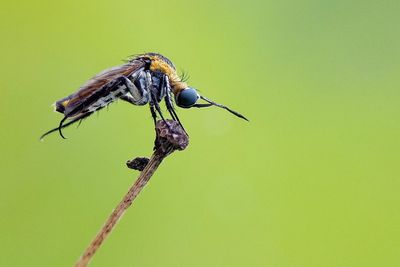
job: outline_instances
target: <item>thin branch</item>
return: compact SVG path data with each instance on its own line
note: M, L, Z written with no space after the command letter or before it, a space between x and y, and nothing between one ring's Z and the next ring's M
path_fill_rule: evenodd
M150 159L140 174L138 178L112 213L100 231L85 251L75 266L78 267L83 267L87 266L93 256L98 249L110 233L124 213L147 183L158 167L165 158L176 150L182 150L186 148L188 144L188 137L177 121L158 121L156 125L156 137L154 151ZM145 164L143 158L138 158L127 163L128 167L135 161L139 161L139 164Z

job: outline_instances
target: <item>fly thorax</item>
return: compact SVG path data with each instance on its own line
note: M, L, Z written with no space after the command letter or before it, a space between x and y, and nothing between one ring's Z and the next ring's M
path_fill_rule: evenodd
M177 95L179 92L188 87L188 85L184 82L182 82L179 78L174 80L170 79L170 83L172 91L175 94L173 95Z

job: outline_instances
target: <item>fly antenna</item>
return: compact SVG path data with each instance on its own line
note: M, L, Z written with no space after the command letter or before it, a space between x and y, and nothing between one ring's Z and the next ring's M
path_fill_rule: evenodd
M224 109L238 117L243 119L247 121L249 121L248 119L239 113L229 108L228 107L221 104L219 104L203 96L200 96L200 98L209 103L213 105Z

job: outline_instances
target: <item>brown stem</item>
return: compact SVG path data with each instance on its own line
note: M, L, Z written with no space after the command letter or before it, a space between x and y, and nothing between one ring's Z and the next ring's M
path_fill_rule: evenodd
M138 178L112 213L100 231L85 251L75 266L78 267L86 267L98 248L99 248L115 226L126 210L132 203L136 197L148 182L163 160L165 158L176 150L182 150L186 148L188 144L188 136L177 122L173 121L158 121L156 125L156 137L154 151L149 161L140 174Z

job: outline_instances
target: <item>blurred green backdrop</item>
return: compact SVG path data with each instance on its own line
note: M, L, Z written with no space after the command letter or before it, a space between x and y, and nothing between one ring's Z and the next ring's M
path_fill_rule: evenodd
M91 266L219 266L334 267L400 266L400 196L399 135L400 1L317 1L313 0L289 1L75 1L3 1L1 11L0 119L1 123L0 266L72 266L138 175L125 167L125 160L138 156L150 155L154 136L151 117L147 107L136 107L120 102L85 121L79 129L72 127L64 131L69 140L63 140L56 134L39 143L38 138L41 133L57 125L62 115L52 112L51 103L73 92L91 76L133 54L151 51L159 52L170 58L179 69L190 73L189 83L207 96L245 114L252 122L247 123L218 108L199 110L178 110L191 138L190 148L167 159L95 257Z

